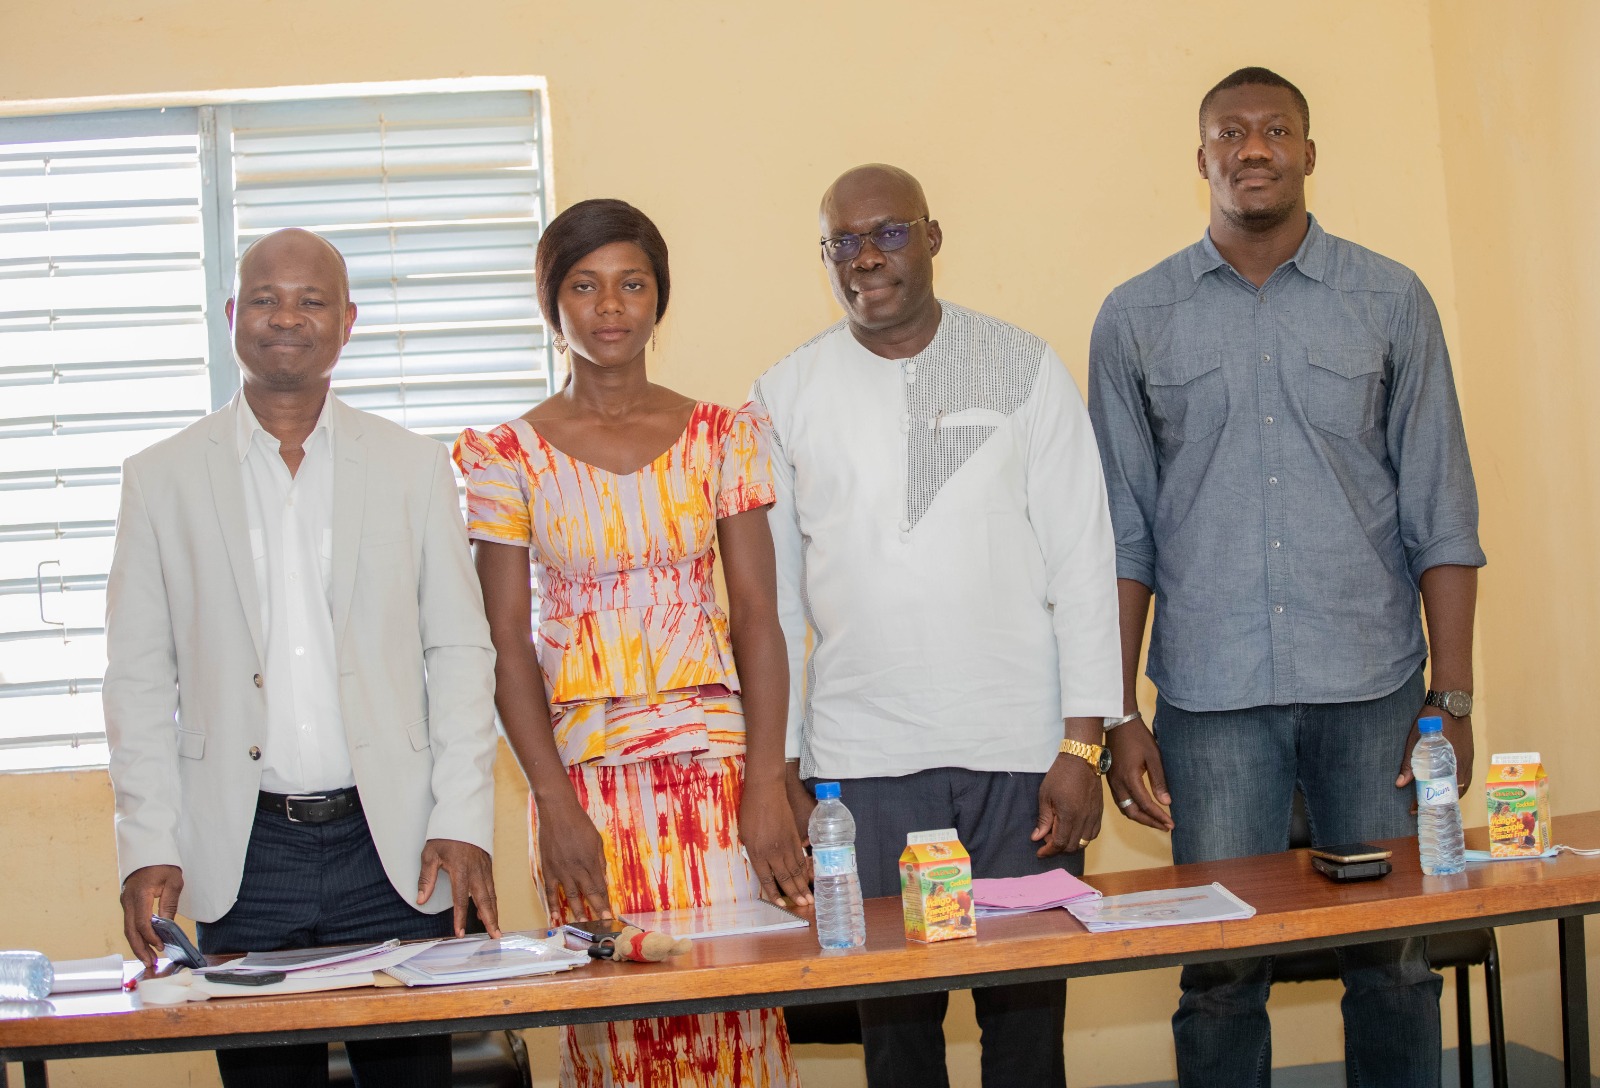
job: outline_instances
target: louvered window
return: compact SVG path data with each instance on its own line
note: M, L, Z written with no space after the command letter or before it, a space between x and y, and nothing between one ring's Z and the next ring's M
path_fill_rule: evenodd
M0 771L104 764L105 752L99 690L105 664L104 601L122 460L227 402L239 384L222 304L231 292L235 256L256 237L285 225L322 232L346 254L359 313L355 333L335 372L335 390L346 402L441 439L516 415L548 394L553 358L533 294L533 253L545 215L541 91L525 90L262 102L0 120Z

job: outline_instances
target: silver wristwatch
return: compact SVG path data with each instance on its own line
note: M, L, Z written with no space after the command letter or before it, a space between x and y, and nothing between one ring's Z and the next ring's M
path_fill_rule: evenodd
M1436 691L1429 689L1425 697L1425 705L1441 709L1456 718L1462 718L1470 715L1473 707L1473 693L1461 690Z

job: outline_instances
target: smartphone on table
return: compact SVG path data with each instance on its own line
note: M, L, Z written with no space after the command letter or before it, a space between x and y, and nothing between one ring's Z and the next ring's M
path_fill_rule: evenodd
M1392 869L1389 859L1393 852L1367 843L1350 843L1309 849L1313 866L1324 876L1337 882L1347 882L1374 879L1387 875Z

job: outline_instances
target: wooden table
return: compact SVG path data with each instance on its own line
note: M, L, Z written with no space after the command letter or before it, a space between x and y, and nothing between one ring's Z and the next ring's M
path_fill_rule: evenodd
M1415 839L1392 840L1394 872L1383 880L1339 886L1315 873L1304 850L1224 862L1093 875L1092 882L1107 895L1220 882L1258 909L1253 919L1091 935L1064 910L981 921L979 937L925 946L903 938L898 900L869 900L865 949L821 952L810 929L699 942L690 953L663 965L597 964L556 976L436 988L348 990L282 997L230 998L176 1006L140 1008L136 995L75 995L54 999L54 1013L0 1023L0 1061L22 1061L27 1088L45 1085L45 1060L417 1034L514 1028L839 1000L1128 971L1464 929L1549 920L1558 921L1566 1084L1588 1086L1589 1044L1583 916L1600 912L1600 857L1483 864L1455 877L1421 877ZM1578 846L1600 845L1600 811L1557 819L1556 840ZM1483 829L1468 832L1468 846L1484 846Z

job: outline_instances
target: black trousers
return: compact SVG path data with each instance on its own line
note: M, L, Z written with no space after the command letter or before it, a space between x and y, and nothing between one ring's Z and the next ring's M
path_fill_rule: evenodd
M900 896L898 860L910 832L954 827L972 857L975 878L1018 877L1061 867L1081 876L1082 853L1039 859L1030 835L1036 823L1041 774L975 771L945 767L900 777L841 780L841 798L856 821L858 866L864 897ZM1049 981L973 989L972 994L981 1035L981 1069L984 1088L1065 1088L1064 1055L1065 981ZM948 1088L943 1025L949 994L937 992L858 1002L869 1088Z
M369 941L446 937L452 932L452 913L423 914L393 888L380 861L362 813L321 824L295 823L282 814L256 813L237 902L219 921L197 925L200 949L207 954L265 951ZM448 1034L383 1040L353 1041L345 1044L358 1088L444 1088L450 1084L451 1060ZM328 1052L325 1043L218 1050L217 1057L224 1088L320 1088L328 1084Z

